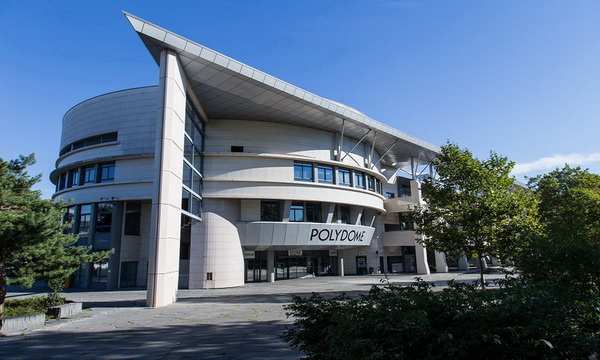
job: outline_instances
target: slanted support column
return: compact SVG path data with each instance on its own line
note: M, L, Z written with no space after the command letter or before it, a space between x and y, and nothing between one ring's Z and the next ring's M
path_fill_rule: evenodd
M415 249L416 257L416 263L417 273L420 274L425 275L429 275L430 273L427 256L427 249L421 244L417 242L416 243Z
M154 174L150 241L147 296L147 306L156 307L167 305L176 301L178 285L181 217L181 204L183 141L186 101L186 78L176 53L170 50L163 50L160 55L159 102L155 141Z
M447 265L445 253L441 252L435 252L435 258L436 272L439 273L446 273L449 271Z
M459 259L458 264L458 269L462 271L463 270L469 270L469 264L466 256L463 256Z

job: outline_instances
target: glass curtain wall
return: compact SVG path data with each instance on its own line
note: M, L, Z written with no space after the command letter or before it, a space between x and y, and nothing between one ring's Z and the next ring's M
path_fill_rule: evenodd
M186 214L195 218L201 219L201 204L203 160L204 134L204 123L190 100L188 98L186 109L184 141L183 178L182 195L182 211Z

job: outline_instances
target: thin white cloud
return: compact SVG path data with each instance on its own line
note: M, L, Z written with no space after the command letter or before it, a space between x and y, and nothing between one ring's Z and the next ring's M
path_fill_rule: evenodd
M593 153L591 154L569 154L565 155L557 154L550 157L544 157L528 163L516 164L512 172L513 175L543 170L552 170L556 168L560 168L567 164L571 166L577 166L600 161L600 153Z

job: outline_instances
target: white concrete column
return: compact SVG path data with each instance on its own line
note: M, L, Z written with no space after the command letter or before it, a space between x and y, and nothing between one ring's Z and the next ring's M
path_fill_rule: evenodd
M344 259L341 255L339 258L339 270L340 276L344 277Z
M429 275L430 273L427 256L427 250L424 246L417 242L416 241L415 247L416 259L416 263L417 273L420 274L425 275Z
M212 199L204 198L203 203L202 221L200 228L200 236L192 238L190 249L190 270L189 285L190 289L207 288L221 288L239 286L244 285L244 259L238 230L234 223L239 219L240 208L239 201L227 199Z
M469 264L466 256L463 256L459 259L458 264L458 269L461 270L469 270Z
M435 256L436 272L439 273L444 273L448 272L448 267L447 265L445 253L441 252L435 252Z
M273 250L269 250L268 252L267 250L267 267L268 279L271 283L275 282L275 277L276 279L275 272L275 255Z
M180 243L182 171L184 126L186 105L186 76L175 52L168 50L163 50L160 55L159 102L155 140L154 175L150 240L147 295L147 305L153 307L163 306L175 302L177 298Z

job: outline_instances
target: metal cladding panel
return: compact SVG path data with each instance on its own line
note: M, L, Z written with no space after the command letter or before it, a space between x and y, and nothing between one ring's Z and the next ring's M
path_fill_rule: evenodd
M249 222L236 224L239 232L242 246L267 248L271 246L280 247L280 246L297 248L326 247L333 247L337 248L344 247L369 246L376 228L359 225L318 223L300 223L290 222L286 223L276 222Z

